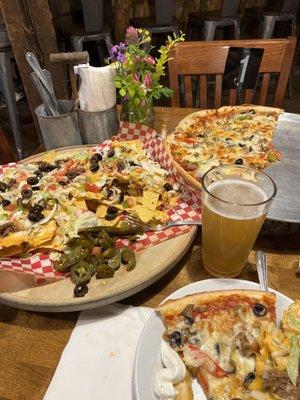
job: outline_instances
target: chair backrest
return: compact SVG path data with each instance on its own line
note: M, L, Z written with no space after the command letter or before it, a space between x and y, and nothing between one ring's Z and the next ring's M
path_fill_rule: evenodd
M222 18L232 18L236 17L236 16L239 6L241 0L223 0L221 15Z
M172 23L174 12L175 0L156 0L155 3L155 14L156 24L161 25L169 25Z
M300 0L284 0L281 11L281 13L287 14L286 13L290 14L291 13L296 13L296 11L298 7L300 4Z
M172 103L172 107L180 107L180 102L179 79L183 76L184 90L184 98L182 103L186 107L193 107L195 103L193 98L192 81L192 76L199 76L200 80L199 103L201 108L207 108L208 103L207 94L207 76L214 76L213 107L217 108L224 104L232 105L237 104L237 93L236 89L230 89L228 93L222 93L222 83L229 47L264 48L264 53L261 62L259 72L262 77L261 89L258 93L258 100L254 99L254 92L251 88L245 90L243 102L248 103L254 102L261 105L266 104L271 74L278 74L277 86L271 104L276 107L280 106L283 99L294 55L296 43L296 37L289 37L282 39L272 39L217 41L212 41L186 42L177 44L169 55L169 72L170 86L173 90Z

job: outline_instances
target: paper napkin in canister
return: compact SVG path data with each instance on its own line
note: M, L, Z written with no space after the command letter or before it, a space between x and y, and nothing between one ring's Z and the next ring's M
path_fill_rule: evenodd
M43 400L55 400L59 399L70 400L80 400L84 399L93 400L109 400L116 399L133 400L132 380L135 355L139 338L146 322L153 310L149 308L127 306L115 304L93 310L83 311L80 316L67 345L64 350L54 376Z

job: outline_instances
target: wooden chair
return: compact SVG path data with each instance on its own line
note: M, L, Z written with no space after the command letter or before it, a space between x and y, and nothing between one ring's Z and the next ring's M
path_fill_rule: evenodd
M222 102L222 83L228 51L230 47L263 48L264 52L260 67L259 72L262 77L262 81L257 100L254 99L254 90L250 89L245 90L243 102L248 103L253 102L260 105L265 105L267 98L271 74L278 74L278 79L274 97L270 103L275 107L280 107L284 96L294 55L296 43L296 37L289 37L285 39L255 40L242 40L222 41L186 42L177 44L173 50L169 53L169 72L170 86L174 92L172 98L172 107L180 107L180 98L179 81L183 82L184 87L182 99L185 107L193 107L194 105L192 86L192 76L200 76L200 86L199 101L200 107L204 109L208 107L207 96L207 76L214 76L214 86L213 107L217 108L224 104L224 99ZM236 89L230 89L227 100L225 104L233 105L237 104L237 93Z

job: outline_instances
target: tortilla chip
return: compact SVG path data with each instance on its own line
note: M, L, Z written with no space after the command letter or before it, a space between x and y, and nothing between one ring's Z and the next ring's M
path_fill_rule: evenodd
M120 221L120 217L118 215L115 219L111 220L106 220L104 217L101 221L101 226L106 226L110 227L113 226L117 226Z
M53 220L51 220L45 224L39 226L31 232L28 241L29 244L34 247L40 247L40 245L52 239L55 233L56 227L56 222Z
M143 195L142 201L142 205L152 211L154 211L156 210L159 196L159 194L153 191L149 190L144 190Z
M24 248L24 246L22 243L21 245L11 246L6 248L0 249L0 258L10 257L11 256L18 255L23 252Z
M123 145L134 150L138 153L142 153L144 152L143 147L141 141L137 139L138 140L122 141L118 143L118 144L122 146Z
M22 244L23 243L28 241L28 233L25 231L17 231L19 232L14 232L0 239L0 248L15 246L18 246Z
M169 220L169 217L165 212L157 210L157 211L154 212L154 214L153 218L160 221L161 222L165 222Z
M141 221L146 223L150 221L153 217L154 213L154 211L148 209L143 206L137 205L136 204L135 211L137 212L138 216L139 217Z
M88 210L87 204L86 204L85 200L73 198L72 205L79 209L84 210Z
M104 218L106 214L108 206L104 205L105 204L101 204L97 206L96 216L99 218Z

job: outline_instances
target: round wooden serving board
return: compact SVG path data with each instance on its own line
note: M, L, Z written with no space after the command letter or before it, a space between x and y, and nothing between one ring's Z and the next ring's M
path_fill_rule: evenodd
M69 278L47 282L43 284L36 284L31 275L2 271L0 273L0 303L15 307L33 311L48 312L67 312L93 308L115 302L132 295L146 288L167 273L183 256L190 246L196 234L196 227L193 227L189 232L151 247L149 247L137 253L137 266L133 271L129 272L122 268L116 273L114 278L105 280L103 279L99 280L93 277L89 284L89 291L85 297L81 298L77 298L73 297L73 293L74 285ZM45 153L34 156L24 161L31 161L42 158ZM63 153L63 151L77 150L85 146L55 150Z

